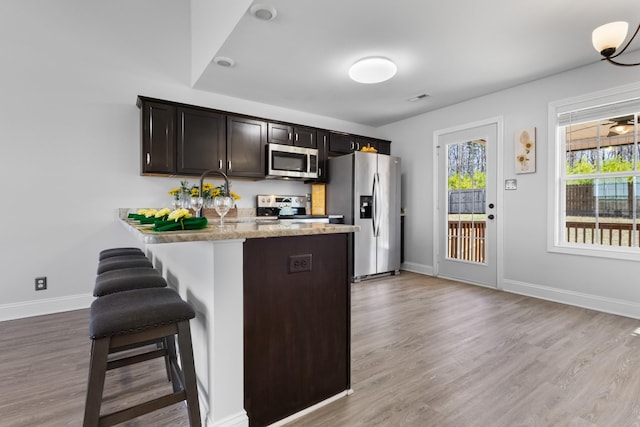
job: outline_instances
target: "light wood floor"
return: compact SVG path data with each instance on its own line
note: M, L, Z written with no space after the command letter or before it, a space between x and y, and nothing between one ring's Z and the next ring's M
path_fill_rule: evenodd
M287 427L364 426L480 426L485 427L514 426L640 426L640 321L553 303L445 280L403 272L400 276L384 278L352 285L352 384L354 393L292 423ZM0 426L81 426L89 350L86 310L0 323ZM143 382L132 391L152 394L168 386L162 361L139 367L130 367L115 375L108 374L106 396L113 407L115 394ZM122 425L129 426L186 426L186 411L181 404ZM131 392L127 399L136 399Z

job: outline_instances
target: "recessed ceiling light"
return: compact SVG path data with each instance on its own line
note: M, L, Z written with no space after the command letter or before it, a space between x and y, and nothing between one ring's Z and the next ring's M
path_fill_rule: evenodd
M220 56L213 58L213 60L218 66L229 68L234 66L236 62L232 59L227 57Z
M250 7L249 11L253 15L258 19L266 21L271 21L277 16L277 12L275 8L271 6L267 6L262 4L255 4Z
M359 83L372 84L383 82L392 78L396 74L397 70L395 63L388 59L383 57L368 57L360 60L353 64L349 70L349 75L351 79Z

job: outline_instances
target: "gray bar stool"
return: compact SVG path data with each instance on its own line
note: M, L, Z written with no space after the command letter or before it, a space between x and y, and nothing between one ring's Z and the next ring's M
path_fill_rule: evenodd
M115 256L128 255L145 255L143 251L139 248L135 247L120 247L116 248L110 248L102 250L99 254L99 261L108 258Z
M105 272L115 270L127 268L142 267L153 268L152 261L143 254L141 255L124 255L109 257L98 262L97 274L101 274Z
M96 297L102 297L110 294L138 289L153 288L167 288L167 281L162 276L160 272L153 268L143 267L134 267L132 268L125 268L107 271L98 275L96 279L93 294ZM168 353L165 358L165 364L167 375L167 379L171 382L171 366L170 361L171 357L175 357L176 352L175 347L175 340L171 337L157 340L156 346L161 349L166 349ZM130 346L126 349L140 347L141 345Z
M157 269L145 267L132 267L105 271L96 277L93 295L96 297L101 297L109 294L137 289L152 288L160 288L167 287L167 282Z
M201 423L189 322L195 315L193 308L174 291L168 288L149 288L113 293L96 299L91 305L89 330L92 343L83 427L108 426L120 423L181 401L186 401L190 425L200 427ZM182 367L178 364L175 356L171 356L171 373L174 389L172 393L108 414L100 415L106 371L168 355L166 349L156 349L140 354L109 360L109 354L121 352L123 348L154 342L160 339L173 337L177 334L177 339Z

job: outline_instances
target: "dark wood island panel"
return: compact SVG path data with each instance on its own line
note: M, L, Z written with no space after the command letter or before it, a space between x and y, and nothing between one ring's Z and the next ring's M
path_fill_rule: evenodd
M244 382L245 406L251 427L268 425L350 389L350 284L348 276L347 234L320 235L255 239L247 239L244 243Z

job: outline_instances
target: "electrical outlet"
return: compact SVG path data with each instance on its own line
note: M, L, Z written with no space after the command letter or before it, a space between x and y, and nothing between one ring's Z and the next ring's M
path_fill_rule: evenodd
M46 290L47 288L47 278L45 277L36 277L35 280L35 290L37 291Z
M303 255L293 255L289 256L289 273L308 272L312 270L312 254L305 254Z

